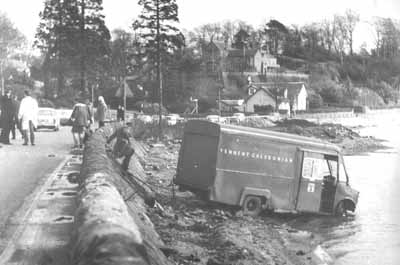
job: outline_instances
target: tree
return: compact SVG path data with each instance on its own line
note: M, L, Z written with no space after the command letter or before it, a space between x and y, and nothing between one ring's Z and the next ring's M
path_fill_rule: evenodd
M46 71L54 72L57 76L57 93L60 93L64 87L65 74L67 71L67 57L73 53L74 49L73 40L69 34L72 28L70 22L67 11L69 2L67 1L53 0L49 0L45 2L44 10L39 14L41 20L37 29L35 45L46 54L44 63ZM46 79L46 85L45 96L48 97L50 96L48 81Z
M4 61L9 55L12 51L14 49L20 46L25 42L25 38L20 31L16 28L14 26L10 19L4 14L0 12L0 64L1 86L1 94L4 95L4 79L3 72L4 64L3 66Z
M353 55L353 42L354 32L356 25L359 21L360 19L359 14L358 14L353 11L349 9L347 10L346 11L345 16L346 26L348 38L348 43L350 51L350 55Z
M334 25L332 21L330 20L325 20L321 22L321 37L322 37L325 48L328 50L328 53L331 53L334 42L335 37L334 34Z
M63 75L68 74L73 77L78 72L80 76L80 88L82 91L86 90L87 72L92 80L106 72L104 65L110 52L109 46L110 34L104 22L104 15L102 15L102 0L46 0L44 9L40 14L41 21L37 29L36 40L35 44L46 54L46 60L49 70L57 66L59 89L63 88Z
M390 18L375 18L374 25L376 34L375 38L376 44L375 52L379 57L386 58L393 58L399 54L400 40L400 34L399 25Z
M335 15L334 18L334 30L333 34L335 37L334 46L337 53L339 54L340 58L341 64L343 64L345 52L345 46L347 42L348 38L348 32L346 26L346 18L343 16L339 15Z
M178 5L176 4L176 0L139 0L138 4L143 8L138 20L134 21L133 26L134 30L138 30L144 46L146 50L147 59L156 67L156 72L158 88L159 108L159 124L160 138L162 134L162 129L161 125L162 119L163 92L162 83L162 62L164 65L172 53L184 45L184 38L182 34L175 25L179 22L178 15Z
M280 47L282 43L285 39L288 32L288 31L285 25L284 25L280 22L276 20L273 19L266 23L264 30L263 28L263 33L266 34L269 40L269 48L271 53L277 55L279 52Z
M76 19L76 25L79 29L78 39L79 47L79 54L80 62L79 60L80 68L81 90L86 90L86 74L88 73L92 79L98 79L102 72L104 66L108 61L108 57L110 53L109 42L111 37L108 28L106 27L104 19L105 17L101 12L103 9L102 4L103 0L81 0L77 2L73 9L73 15Z

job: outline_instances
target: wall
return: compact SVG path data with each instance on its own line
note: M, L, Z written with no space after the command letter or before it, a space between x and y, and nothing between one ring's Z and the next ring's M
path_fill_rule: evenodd
M303 84L302 88L299 93L297 99L297 110L306 110L307 108L307 92Z

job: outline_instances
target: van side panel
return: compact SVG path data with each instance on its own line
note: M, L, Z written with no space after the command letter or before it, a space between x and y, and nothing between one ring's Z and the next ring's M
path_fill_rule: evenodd
M217 201L233 205L238 205L242 191L246 187L251 187L261 189L269 189L272 195L272 203L275 208L286 209L290 210L294 208L294 203L298 179L296 176L297 165L296 146L274 142L264 137L257 137L240 134L225 133L222 129L218 148L217 169L213 193L211 199Z
M185 132L180 152L180 158L179 158L177 175L175 181L176 184L185 186L191 190L208 191L214 182L217 155L218 137L214 135L200 134L199 133Z

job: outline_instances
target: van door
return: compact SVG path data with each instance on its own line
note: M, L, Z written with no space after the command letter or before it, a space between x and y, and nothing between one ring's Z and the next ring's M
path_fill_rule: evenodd
M334 200L336 188L337 172L337 156L313 152L303 151L303 157L302 166L298 196L296 207L297 211L331 213L333 210Z

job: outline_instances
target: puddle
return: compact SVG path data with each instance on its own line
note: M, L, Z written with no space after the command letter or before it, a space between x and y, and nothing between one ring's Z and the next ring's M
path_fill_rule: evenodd
M59 217L58 217L52 220L53 223L69 223L74 222L74 216L61 216Z
M77 194L77 192L72 191L70 192L63 192L62 195L65 196L76 196Z
M67 174L67 179L70 183L77 184L78 182L78 180L80 173L76 171L77 172L72 172Z

